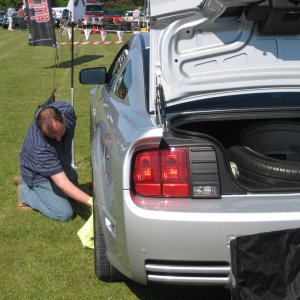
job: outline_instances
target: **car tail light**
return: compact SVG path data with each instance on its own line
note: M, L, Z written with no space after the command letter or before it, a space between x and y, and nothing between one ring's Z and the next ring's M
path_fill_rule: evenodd
M179 148L173 147L166 150L148 150L137 153L134 159L133 179L134 189L135 193L142 196L163 197L190 197L189 175L189 171L188 148Z

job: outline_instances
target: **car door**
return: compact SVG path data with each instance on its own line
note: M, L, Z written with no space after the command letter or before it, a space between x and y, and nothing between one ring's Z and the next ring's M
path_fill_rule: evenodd
M95 126L96 134L94 134L94 140L100 139L93 143L100 143L102 151L100 152L102 169L105 174L101 175L103 183L103 189L104 199L100 200L110 214L115 220L115 216L113 204L113 199L116 198L114 188L114 182L119 182L119 178L112 178L112 167L119 169L120 163L120 154L123 150L120 150L120 137L115 136L117 123L120 117L119 108L115 107L122 104L121 93L125 93L125 88L120 77L127 62L128 45L125 45L120 51L113 62L107 73L107 80L105 85L99 87L95 94L96 101L91 103L91 112L92 116L95 121ZM120 171L116 171L117 175ZM94 168L98 168L98 165ZM95 184L97 186L97 180Z

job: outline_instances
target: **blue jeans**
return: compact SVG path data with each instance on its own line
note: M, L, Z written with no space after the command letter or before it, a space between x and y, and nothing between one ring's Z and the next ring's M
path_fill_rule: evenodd
M68 221L73 217L74 213L73 209L70 203L70 199L56 186L52 180L48 180L32 187L30 187L21 180L20 185L20 197L23 204L27 205L40 212L44 215L52 219L60 221ZM69 179L75 184L77 185L77 174L73 168Z
M19 28L22 30L26 29L25 28L24 18L23 17L19 17Z

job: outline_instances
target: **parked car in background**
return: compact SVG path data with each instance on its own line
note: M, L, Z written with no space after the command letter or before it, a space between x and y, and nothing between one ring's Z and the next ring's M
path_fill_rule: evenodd
M140 11L140 16L138 20L134 20L133 15L133 11L126 11L123 17L123 21L130 22L132 31L139 31L143 28L148 30L150 26L149 25L149 16L146 16L144 12Z
M110 21L115 24L117 24L123 21L122 16L121 16L115 12L111 11L105 11L103 17L102 16L102 21Z
M20 26L19 21L18 12L13 12L13 16L12 17L13 21L12 24L12 28L19 28ZM6 14L5 13L3 20L3 28L6 29L8 28L9 24L8 19ZM24 20L25 28L29 27L28 26L28 21L26 20Z
M197 1L171 1L151 0L151 33L137 34L122 47L109 69L98 67L81 70L80 83L94 85L90 92L91 150L94 196L94 213L95 269L97 277L104 281L118 280L124 275L141 284L155 282L172 284L213 285L229 286L235 282L234 264L237 260L231 257L232 243L245 235L251 240L253 234L263 237L277 230L286 231L300 226L300 32L299 7L286 1L279 11L268 2L262 7L261 1L249 0L229 1L225 0ZM267 238L259 252L266 257L285 252L280 250L290 242L268 244ZM291 251L289 260L298 261Z
M63 9L60 19L60 25L68 23L69 19L71 22L71 11L67 9Z
M62 15L63 11L67 9L67 7L52 7L52 12L55 26L58 27L59 27L61 23Z
M4 13L0 13L0 26L2 26L4 21Z
M94 26L98 26L101 24L101 20L104 15L103 6L101 1L99 0L88 0L86 3L84 18L80 20L78 20L78 26L82 27L83 26L88 26L86 27Z
M124 13L123 20L125 21L132 22L133 20L133 11L127 11ZM140 15L141 19L143 17L145 17L145 16L144 12L141 12Z
M62 16L63 11L67 9L67 7L52 7L53 15L55 15L56 18L61 18Z
M116 30L125 31L131 31L131 23L123 20L123 17L116 13L112 11L107 11L101 19L101 27L102 27L107 30L112 30L112 31Z

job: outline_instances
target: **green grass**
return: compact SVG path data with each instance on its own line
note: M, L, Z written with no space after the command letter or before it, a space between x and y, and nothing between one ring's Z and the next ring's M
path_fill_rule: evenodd
M29 47L28 42L28 31L23 32L18 30L11 32L0 28L0 57L1 61L0 74L1 81L0 138L0 183L0 299L103 299L107 300L122 299L222 299L219 294L212 293L211 298L202 297L202 289L190 287L150 286L146 287L133 283L103 283L95 277L93 267L93 251L83 248L76 234L86 220L78 216L70 222L62 223L48 219L36 212L22 212L17 209L17 196L12 180L13 176L19 172L19 164L18 157L23 140L36 108L48 98L54 88L57 88L56 99L71 101L70 64L70 46L62 45L57 49L59 68L55 67L56 49L48 47ZM77 116L77 125L75 139L75 158L80 184L85 187L91 182L89 150L89 87L81 86L78 81L79 70L86 67L103 65L108 66L121 45L75 45L75 75L74 82L75 108ZM75 41L84 41L84 36L77 30ZM115 35L109 33L107 40L118 40ZM100 40L100 35L92 35L90 41ZM58 42L64 42L68 40L66 36L62 37L58 36Z

